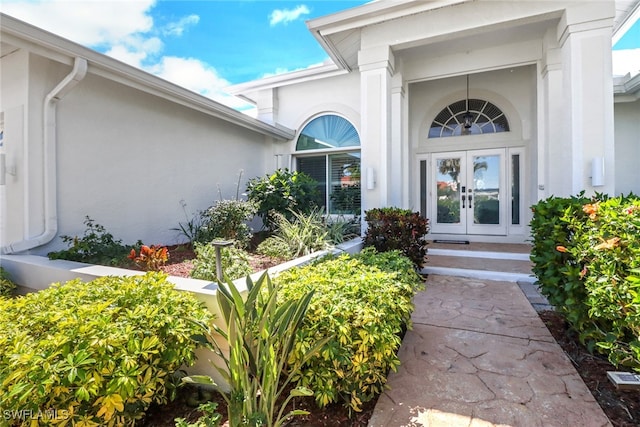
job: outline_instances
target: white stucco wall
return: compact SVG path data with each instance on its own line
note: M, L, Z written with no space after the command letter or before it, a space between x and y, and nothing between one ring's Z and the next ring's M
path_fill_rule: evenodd
M240 192L245 192L247 179L262 175L273 167L272 140L264 135L93 74L90 67L89 75L57 104L57 159L58 235L80 235L84 230L83 219L88 215L125 243L133 243L139 239L148 244L169 244L184 239L172 229L186 220L181 203L185 201L189 215L209 206L221 195L225 198L235 198L238 173L243 170ZM44 96L70 71L70 67L32 54L29 63L30 78L26 120L28 134L29 156L12 186L28 186L30 203L12 208L7 220L14 224L29 220L28 236L39 235L43 230L42 139L42 108ZM67 247L57 236L51 243L33 250L36 255Z
M640 196L640 174L637 167L640 163L640 100L633 102L623 102L614 104L615 142L615 172L616 194L627 194L631 192Z
M277 88L277 122L280 124L300 132L306 123L315 116L323 114L338 114L343 116L353 124L356 130L360 131L360 87L359 76L357 72L349 73L319 80L313 80L297 84L284 86ZM281 145L278 149L285 150L289 153L295 150L295 139L288 144Z

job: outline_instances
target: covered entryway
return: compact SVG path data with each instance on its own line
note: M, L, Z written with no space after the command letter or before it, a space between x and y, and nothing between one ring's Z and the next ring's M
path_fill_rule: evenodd
M432 233L499 235L507 235L506 220L507 216L505 164L505 149L479 150L450 152L433 154L430 163L431 176L430 183L430 196L432 211L430 216Z

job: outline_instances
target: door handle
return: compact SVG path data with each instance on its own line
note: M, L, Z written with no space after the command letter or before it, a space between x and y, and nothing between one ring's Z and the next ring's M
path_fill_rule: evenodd
M469 204L468 207L471 208L472 208L472 196L470 193L468 196L468 200Z
M464 210L465 206L465 196L463 193L461 196L462 203L462 207Z

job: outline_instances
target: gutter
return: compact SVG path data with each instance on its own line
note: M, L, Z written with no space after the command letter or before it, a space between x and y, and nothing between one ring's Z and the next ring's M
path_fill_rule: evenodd
M1 248L1 253L8 254L26 251L48 243L55 238L58 230L57 205L57 158L56 109L57 103L79 83L86 75L88 66L87 59L76 57L72 71L50 92L44 97L43 121L44 131L43 136L44 158L44 211L45 227L42 234L13 243ZM27 146L24 152L28 152ZM28 144L27 139L24 144ZM27 206L27 215L29 210Z

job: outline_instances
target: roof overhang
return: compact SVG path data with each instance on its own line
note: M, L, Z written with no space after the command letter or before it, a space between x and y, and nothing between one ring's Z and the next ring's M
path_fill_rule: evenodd
M0 13L1 47L0 52L4 55L18 49L24 48L34 53L58 62L71 66L76 57L82 57L89 62L88 72L153 95L205 114L231 123L266 136L281 140L292 140L296 134L293 130L278 126L274 126L251 117L225 105L129 65L46 31L4 14Z
M634 102L640 100L640 72L633 77L629 74L614 79L614 102Z

